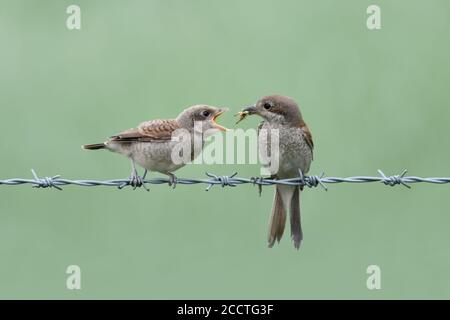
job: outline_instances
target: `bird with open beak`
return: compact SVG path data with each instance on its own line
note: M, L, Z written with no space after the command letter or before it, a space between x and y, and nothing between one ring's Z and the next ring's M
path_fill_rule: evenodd
M132 186L136 187L143 184L143 179L138 175L135 164L142 166L145 170L144 177L148 170L158 172L170 176L170 185L176 186L176 178L173 172L184 166L185 162L174 161L173 152L179 142L175 137L179 138L181 133L187 133L189 136L190 149L189 160L193 161L201 152L206 136L221 131L225 131L228 129L216 123L216 119L229 109L225 108L219 108L207 105L196 105L188 108L181 112L176 119L158 120L151 120L140 124L137 128L133 128L113 136L102 143L84 145L82 149L93 150L104 149L121 154L131 159L132 169L130 180ZM195 145L195 141L200 141L200 149Z
M297 104L294 100L288 97L278 95L264 96L254 105L247 107L240 113L240 121L250 115L258 115L264 119L259 128L259 141L261 157L266 157L273 150L278 150L278 166L273 166L269 163L264 164L274 179L284 179L298 177L300 171L304 174L308 173L313 156L313 143L310 131L304 120ZM287 214L289 212L291 231L291 237L296 249L299 249L303 237L300 214L300 192L304 188L297 186L277 185L269 225L268 246L272 247L276 241L279 242L284 232ZM278 145L276 149L271 144L270 134L278 134ZM263 130L268 134L262 135Z

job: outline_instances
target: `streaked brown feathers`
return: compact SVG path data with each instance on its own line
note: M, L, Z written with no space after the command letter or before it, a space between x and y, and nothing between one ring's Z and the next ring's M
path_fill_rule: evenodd
M140 142L156 142L160 141L163 142L171 140L172 134L175 130L180 129L180 127L176 120L153 120L141 123L137 128L130 129L111 137L111 141L122 142L120 141L127 142L137 141Z

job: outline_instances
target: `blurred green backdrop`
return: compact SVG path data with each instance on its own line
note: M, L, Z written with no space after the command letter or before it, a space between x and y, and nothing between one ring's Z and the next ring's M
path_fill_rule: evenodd
M0 178L31 177L30 168L35 168L41 176L60 174L67 178L109 179L129 176L129 160L107 152L87 152L80 149L81 144L102 141L105 137L149 119L174 117L185 106L201 103L230 107L234 112L265 94L278 93L291 96L299 101L316 143L315 156L311 172L338 176L375 175L378 167L393 175L409 168L410 174L422 176L449 176L450 64L450 3L446 1L378 0L266 1L212 1L208 0L174 1L48 1L0 0L0 139L1 155ZM204 192L204 186L152 187L151 192L68 186L64 191L33 189L29 186L0 187L0 298L282 298L450 298L450 233L449 186L417 184L412 189L387 187L380 184L359 185L331 185L327 193L319 189L304 191L302 206L305 239L299 253L293 248L287 232L280 245L270 250L266 246L267 225L272 199L272 188L266 188L260 199L253 185ZM176 173L184 177L203 177L206 170L220 174L259 175L258 165L187 166ZM82 291L67 291L65 268L74 263L82 268ZM366 28L366 7L371 4L381 5L382 30L370 31ZM82 30L66 29L66 7L72 3L81 6ZM382 290L368 291L366 268L373 263L382 267ZM239 127L255 127L260 120L251 118ZM232 128L234 120L229 112L221 122Z

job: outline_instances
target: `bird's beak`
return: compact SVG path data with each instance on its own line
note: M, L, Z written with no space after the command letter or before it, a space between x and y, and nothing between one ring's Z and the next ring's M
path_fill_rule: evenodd
M218 110L218 111L214 116L212 120L212 122L213 126L221 131L228 131L229 129L220 125L216 122L216 119L221 115L230 110L227 108L222 108Z
M257 111L256 107L255 105L251 105L251 106L246 107L242 112L246 113L247 115L251 115L256 113Z
M239 116L239 120L235 123L237 124L243 120L249 115L252 115L257 113L257 110L255 105L250 105L252 106L245 107L242 111L237 113L235 116Z

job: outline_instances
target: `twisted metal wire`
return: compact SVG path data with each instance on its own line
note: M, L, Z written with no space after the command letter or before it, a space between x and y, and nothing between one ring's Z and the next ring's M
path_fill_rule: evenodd
M431 177L425 178L414 176L406 176L408 170L404 170L401 174L389 176L385 175L381 170L378 170L379 176L357 176L341 178L342 177L326 177L323 173L319 175L305 176L300 170L298 177L276 180L268 178L259 177L245 178L236 177L237 173L227 176L220 176L206 172L207 178L203 179L198 179L178 178L174 181L167 178L159 178L145 179L145 174L143 179L130 178L98 181L99 180L74 180L64 179L59 175L41 178L32 170L33 179L14 178L4 180L0 180L0 185L17 185L30 184L37 188L54 188L62 191L62 186L71 185L84 186L82 187L105 186L117 187L120 189L129 186L134 189L142 187L148 191L147 185L157 185L164 184L173 185L174 183L183 185L206 184L206 191L209 191L213 186L234 187L244 184L250 184L258 186L260 191L262 186L277 185L304 186L311 188L320 186L327 191L327 184L346 183L367 183L380 182L388 186L392 186L401 185L408 188L411 188L410 184L419 183L445 184L450 182L450 178L444 177Z

